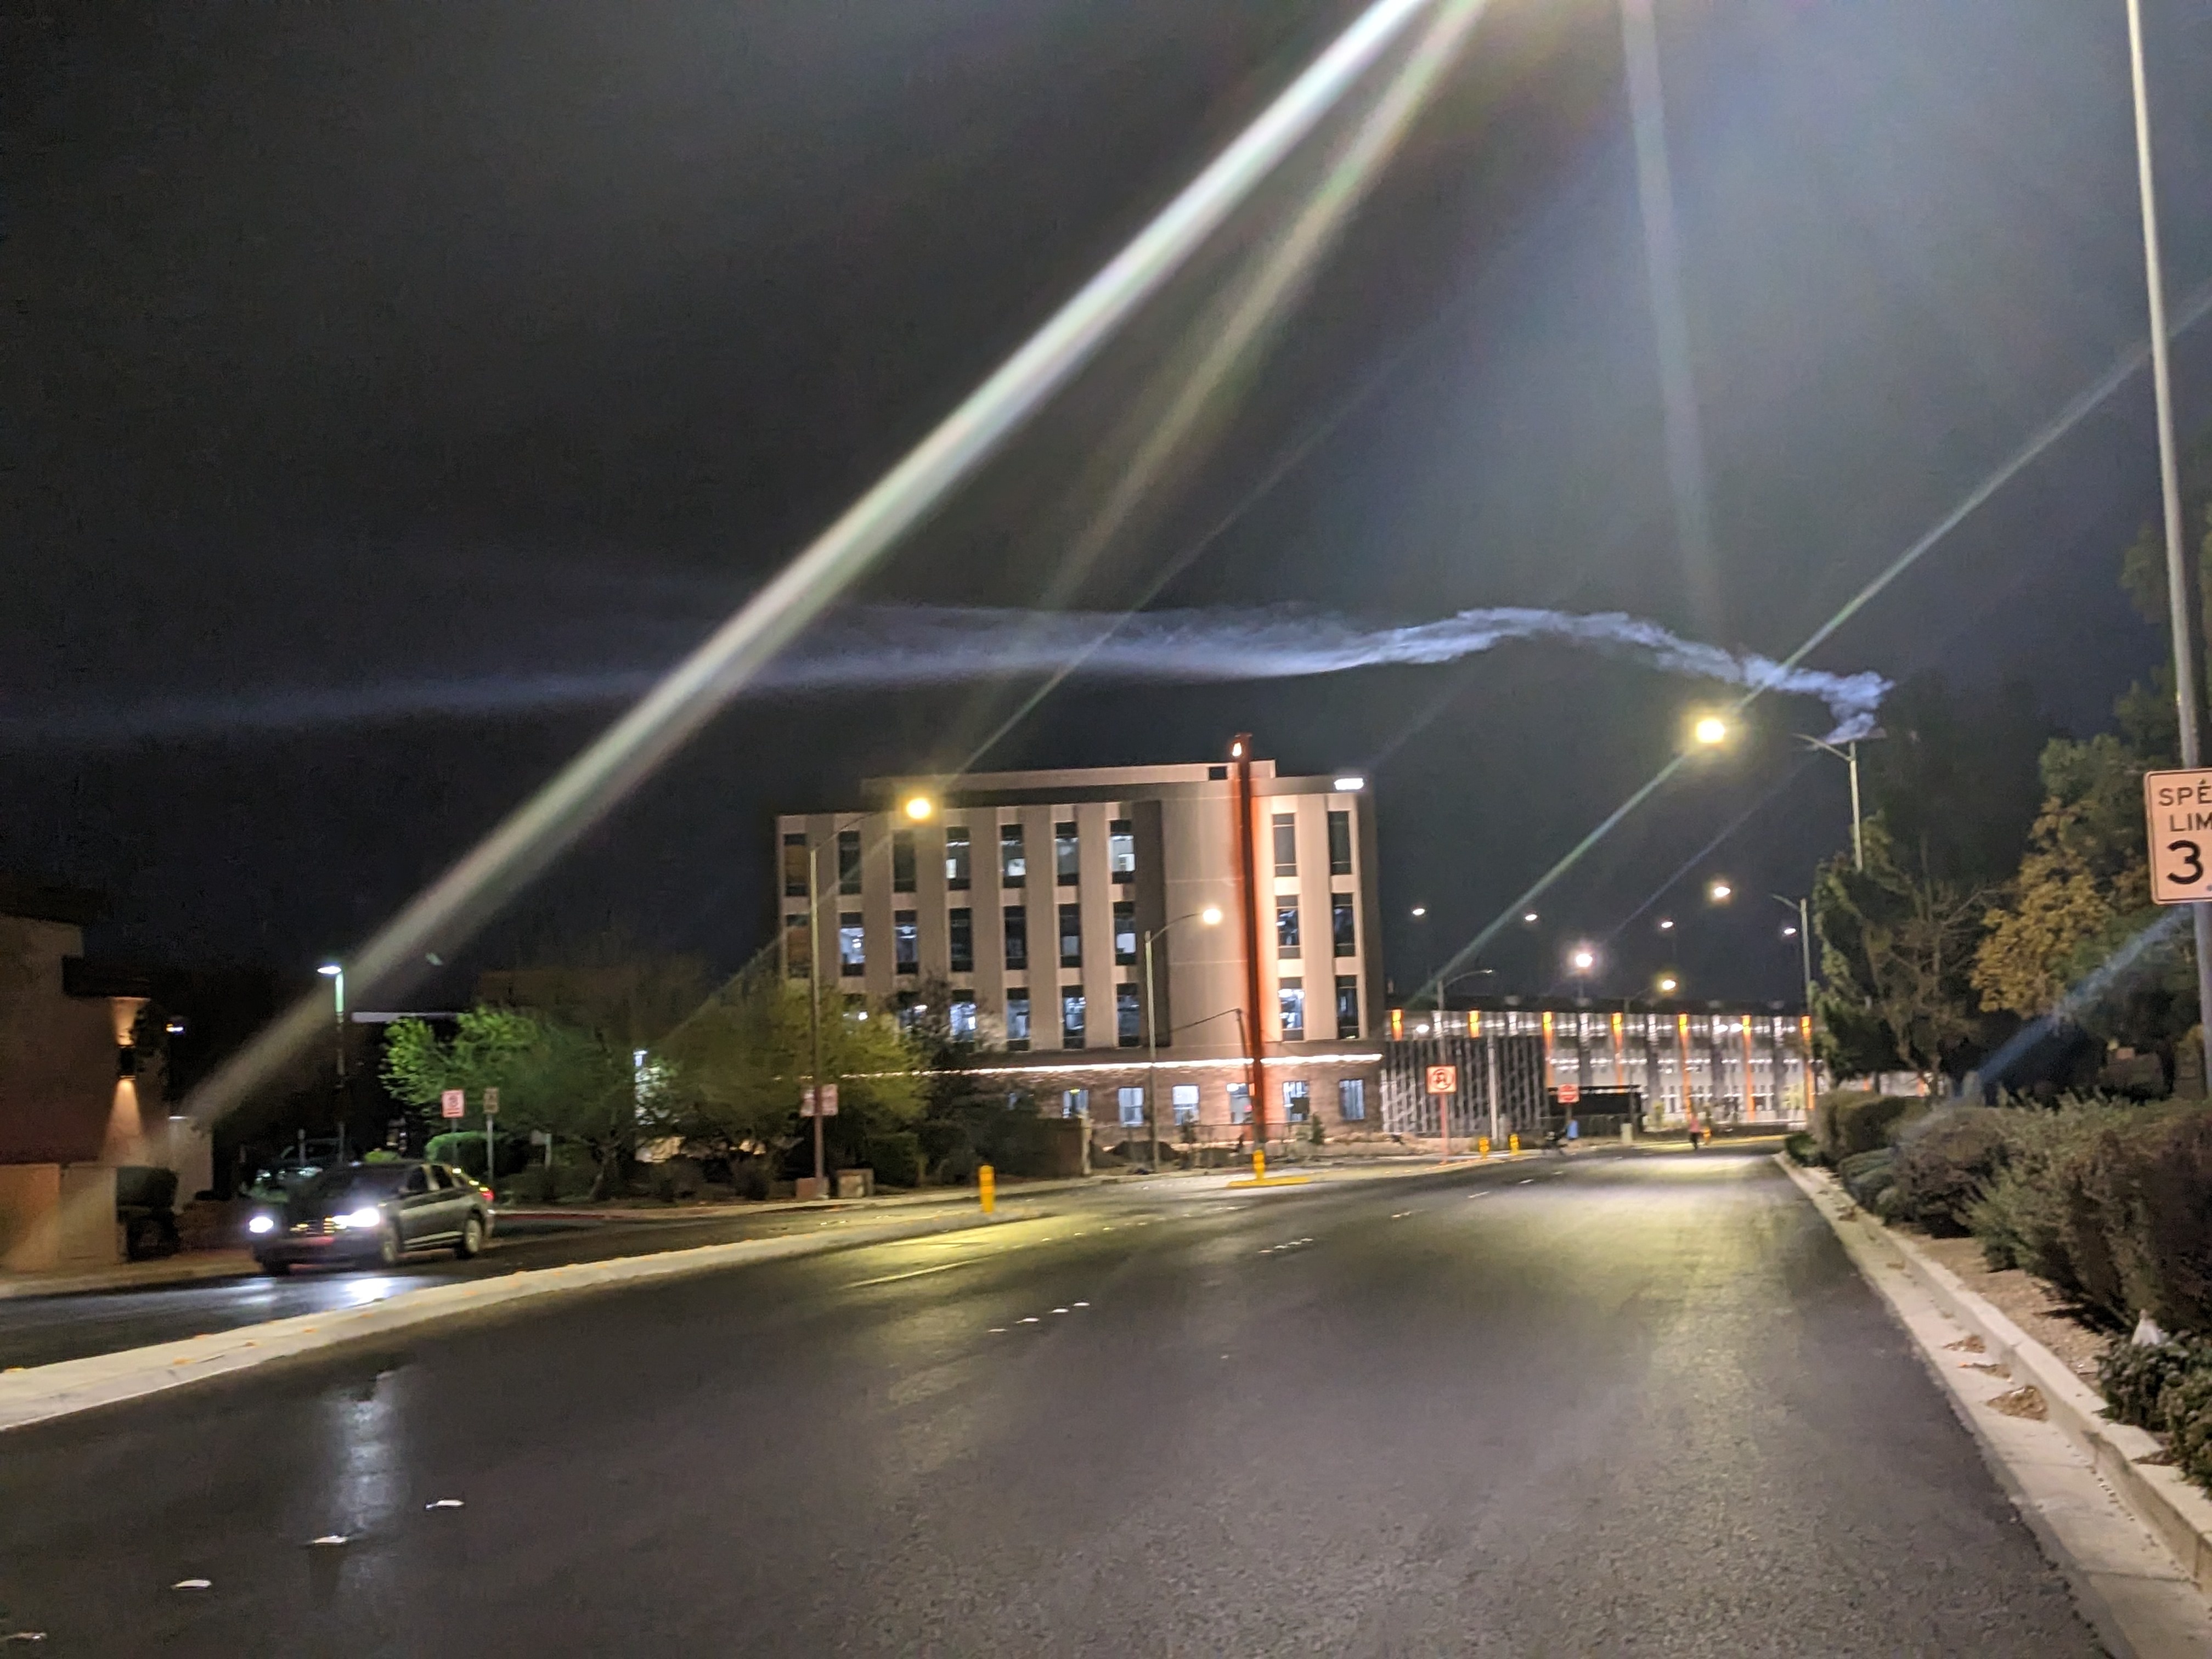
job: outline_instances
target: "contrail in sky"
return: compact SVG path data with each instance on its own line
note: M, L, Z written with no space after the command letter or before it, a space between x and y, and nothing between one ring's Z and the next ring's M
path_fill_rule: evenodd
M823 625L754 679L748 694L829 693L966 684L985 679L1055 673L1079 660L1078 677L1109 681L1196 684L1302 678L1376 667L1443 665L1522 641L1562 645L1733 688L1807 696L1826 703L1838 740L1868 732L1891 683L1876 672L1832 673L1684 639L1655 623L1617 612L1583 614L1524 607L1479 608L1414 624L1380 625L1338 615L1285 609L1170 611L1126 615L993 609L882 606L860 609ZM106 708L0 717L0 747L20 750L103 748L148 741L218 738L417 718L518 715L589 707L633 696L659 677L657 666L489 674L465 678L411 678L352 686L271 689L232 697L173 696Z

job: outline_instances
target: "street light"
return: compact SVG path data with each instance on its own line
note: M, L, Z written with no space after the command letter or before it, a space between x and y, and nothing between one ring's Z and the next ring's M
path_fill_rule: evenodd
M1671 994L1680 988L1680 979L1670 974L1663 974L1656 981L1656 987L1662 994Z
M1771 893L1768 896L1797 917L1795 926L1784 929L1784 937L1796 936L1800 942L1805 1015L1808 1022L1813 1017L1813 971L1811 963L1808 899L1802 897L1794 899ZM1809 1118L1814 1104L1813 1057L1808 1045L1804 1056L1807 1108Z
M1570 965L1577 975L1586 975L1596 966L1596 952L1587 945L1576 948L1570 956Z
M1850 739L1842 749L1825 740L1800 733L1798 738L1811 749L1826 754L1844 763L1849 769L1855 870L1861 873L1864 872L1864 850L1858 755L1859 738ZM1881 732L1866 733L1869 739L1883 736Z
M1159 1163L1157 1111L1157 1022L1153 950L1154 941L1180 922L1196 919L1205 927L1218 926L1224 914L1218 905L1208 905L1197 911L1178 916L1143 934L1141 950L1148 1060L1146 1085L1146 1111L1150 1146L1149 1162L1156 1171Z
M1673 920L1662 918L1657 923L1658 930L1663 932L1673 930L1675 925Z
M1729 901L1735 894L1731 884L1724 879L1716 879L1708 884L1706 896L1710 902L1724 903Z
M1417 905L1412 908L1411 915L1417 919L1425 917L1427 914L1427 908L1424 905Z
M1520 919L1524 925L1533 925L1539 921L1539 913L1532 910L1523 914Z
M1701 746L1709 748L1717 747L1724 743L1730 735L1730 729L1725 720L1715 714L1708 714L1696 719L1691 732L1695 742Z
M908 799L904 804L904 814L908 820L918 823L927 820L932 815L934 809L933 802L926 796L917 795Z
M319 965L317 974L331 980L333 991L334 1091L333 1112L337 1119L340 1158L343 1162L345 1154L346 1118L344 1097L347 1082L345 1042L345 1006L344 971L342 963L330 962Z

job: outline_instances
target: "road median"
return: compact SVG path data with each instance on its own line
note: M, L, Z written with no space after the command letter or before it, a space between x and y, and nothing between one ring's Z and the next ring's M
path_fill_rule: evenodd
M402 1292L354 1309L303 1315L193 1338L0 1373L0 1432L231 1375L272 1362L379 1340L436 1322L582 1292L668 1280L708 1272L1030 1219L1048 1212L1035 1210L1013 1218L973 1213L866 1223L832 1236L811 1235L732 1242L566 1265Z

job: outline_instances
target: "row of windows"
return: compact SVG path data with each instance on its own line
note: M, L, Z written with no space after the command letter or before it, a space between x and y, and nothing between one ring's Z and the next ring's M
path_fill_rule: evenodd
M969 826L949 824L943 828L946 887L966 891L972 885L973 849ZM783 880L786 896L805 896L811 891L812 852L805 833L790 833L783 837ZM1017 823L999 825L1000 884L1012 889L1027 885L1028 863L1024 827ZM1132 820L1118 819L1110 822L1107 840L1108 872L1116 884L1134 881L1136 870L1135 836ZM1081 869L1080 841L1077 823L1066 820L1054 824L1053 858L1056 884L1064 886L1079 885ZM861 836L857 829L836 832L836 891L845 896L862 892ZM891 837L893 891L905 893L917 891L918 848L915 830L896 830Z
M841 974L859 976L866 970L866 928L861 912L839 912L837 928ZM973 911L956 906L947 912L948 969L954 972L972 972L975 963ZM1024 970L1031 965L1026 907L1009 905L1002 912L1004 963L1008 970ZM894 972L912 975L920 970L918 913L911 909L893 912L892 932ZM1084 963L1081 905L1071 903L1057 906L1057 956L1061 968L1080 968ZM1133 900L1112 904L1112 958L1116 965L1133 965L1138 960L1139 938ZM1358 955L1354 902L1350 895L1334 895L1331 906L1332 953L1339 958ZM1275 908L1279 959L1298 959L1303 953L1299 906L1287 903ZM803 914L787 917L787 927L802 941L808 923ZM803 958L803 943L793 959Z
M1332 811L1328 813L1328 849L1329 874L1347 876L1353 872L1350 813L1346 811ZM1272 817L1272 832L1273 872L1278 876L1295 876L1298 873L1295 813L1277 813Z
M1285 1120L1293 1123L1310 1121L1313 1103L1312 1087L1305 1079L1284 1081L1281 1104ZM1147 1122L1146 1090L1142 1085L1122 1085L1115 1091L1119 1124L1127 1127L1140 1127ZM1345 1121L1363 1121L1366 1116L1365 1082L1360 1079L1344 1079L1337 1084L1340 1117ZM1171 1085L1169 1099L1173 1121L1178 1125L1195 1123L1200 1116L1200 1089L1196 1084ZM1060 1111L1065 1117L1089 1118L1091 1109L1091 1091L1085 1087L1063 1090ZM1227 1085L1231 1121L1239 1123L1250 1121L1250 1085L1237 1081Z
M946 884L953 890L967 890L972 884L973 851L969 826L947 823L943 830ZM1010 888L1027 885L1028 860L1024 825L1015 823L998 825L1000 884ZM1079 828L1074 821L1060 821L1054 825L1054 878L1059 885L1079 885L1081 865ZM786 896L805 896L811 892L811 851L806 835L793 832L784 836L783 878ZM1107 838L1108 872L1115 883L1133 881L1136 869L1135 836L1131 819L1111 820ZM836 833L836 872L838 893L856 896L862 891L861 836L857 828ZM1350 812L1333 810L1328 813L1327 841L1329 873L1347 876L1353 871ZM892 838L892 881L895 892L915 892L918 863L917 831L895 830ZM1279 877L1298 874L1295 814L1273 814L1272 830L1274 873Z
M1116 1047L1141 1047L1144 1038L1141 987L1131 982L1115 987L1113 1039ZM1060 1047L1079 1049L1088 1046L1091 1036L1087 993L1079 986L1060 988ZM1303 1041L1308 1036L1306 994L1301 980L1286 977L1277 981L1281 1040ZM1029 988L1010 988L1006 996L1006 1035L1009 1048L1027 1049L1032 1039L1032 997ZM1339 1040L1355 1039L1360 1035L1358 978L1346 975L1335 981L1335 1036ZM957 992L948 1011L948 1024L954 1036L972 1039L977 1033L977 1004L972 994ZM901 994L901 1018L908 1020L919 1014L908 994ZM1160 1033L1160 1047L1170 1046L1171 1032Z

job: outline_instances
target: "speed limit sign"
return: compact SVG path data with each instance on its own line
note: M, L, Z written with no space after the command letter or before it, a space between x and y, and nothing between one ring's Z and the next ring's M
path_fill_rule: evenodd
M2154 771L2145 774L2144 785L2152 898L2160 905L2212 900L2212 769Z

